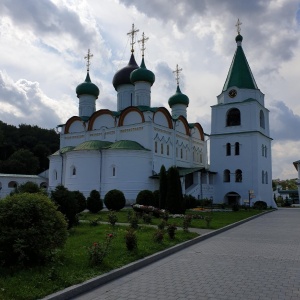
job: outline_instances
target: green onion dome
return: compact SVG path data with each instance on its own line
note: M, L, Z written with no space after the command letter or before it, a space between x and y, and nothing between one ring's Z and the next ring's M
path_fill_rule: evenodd
M242 42L243 38L242 35L238 34L235 39L237 43L238 42Z
M155 80L155 76L153 72L147 69L145 65L144 58L142 58L141 67L131 72L130 79L133 84L136 82L141 81L145 81L150 83L151 85L152 86Z
M176 104L182 104L188 106L189 102L189 98L184 94L183 95L180 89L178 84L176 92L173 96L171 96L168 101L170 107L171 107Z
M132 71L139 68L135 60L133 53L132 52L128 65L121 69L114 75L112 83L116 91L118 87L119 86L123 84L132 84L130 80L130 75Z
M77 86L76 91L77 97L84 94L96 96L94 97L98 98L99 94L99 89L96 85L92 83L88 72L85 81Z

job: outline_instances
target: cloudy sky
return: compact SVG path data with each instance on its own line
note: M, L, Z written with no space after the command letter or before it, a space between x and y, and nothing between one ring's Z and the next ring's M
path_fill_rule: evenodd
M180 77L180 90L189 97L188 121L201 123L206 133L210 134L210 124L211 106L217 103L216 96L221 93L235 49L236 23L238 18L242 21L243 48L259 88L265 95L265 103L270 112L270 124L273 141L272 153L273 159L273 178L287 179L298 177L292 162L300 159L300 3L295 0L170 0L166 1L154 0L0 0L0 104L0 120L11 125L28 124L37 125L43 128L54 128L74 115L78 115L78 99L75 92L76 86L84 81L86 73L86 62L84 58L89 48L93 54L90 69L91 80L100 87L100 95L97 101L97 109L105 108L116 110L116 93L111 83L113 76L117 70L127 64L130 54L130 40L127 34L131 29L132 23L138 30L137 39L140 39L143 31L149 39L146 44L145 58L147 68L155 72L156 80L152 89L152 106L164 106L168 108L168 98L176 91L176 81L172 72L178 64L183 70ZM141 59L141 45L135 43L135 55L138 65Z

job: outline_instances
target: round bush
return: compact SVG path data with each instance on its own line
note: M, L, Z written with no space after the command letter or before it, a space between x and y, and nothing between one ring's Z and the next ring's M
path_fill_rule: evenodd
M97 190L93 190L90 192L90 196L87 199L87 209L92 213L97 213L103 209L103 202L101 198L100 199L100 194Z
M259 200L260 201L256 201L253 205L253 208L256 209L263 210L267 209L267 203L263 201Z
M107 209L112 210L118 211L125 207L126 201L125 197L122 191L115 189L114 190L110 190L105 196L104 201L104 203L107 208Z
M148 190L143 190L139 192L136 199L136 203L142 205L150 206L154 206L154 196L152 191Z
M73 191L72 194L73 192L76 201L76 205L77 209L76 212L79 213L85 210L87 205L86 203L86 199L83 194L79 191Z
M0 265L8 266L15 265L35 265L47 262L51 257L55 249L62 248L66 242L67 236L67 224L62 213L58 211L52 201L46 195L27 193L22 193L9 196L0 201Z

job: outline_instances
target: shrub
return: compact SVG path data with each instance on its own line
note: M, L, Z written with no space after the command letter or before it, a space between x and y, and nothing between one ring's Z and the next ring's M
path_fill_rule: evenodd
M260 201L256 201L253 205L253 208L256 209L263 210L267 209L267 203L263 201L259 200Z
M100 197L100 193L96 190L92 190L90 193L89 197L87 199L87 209L92 213L97 213L103 209L103 202Z
M138 229L138 219L139 221L137 214L135 214L137 213L133 214L129 220L130 226L132 229Z
M58 185L54 191L51 191L51 200L58 206L58 210L62 213L64 214L68 221L68 228L70 228L75 225L76 225L78 221L76 216L77 212L76 200L73 192L70 192L68 189L61 185Z
M114 211L110 211L108 215L108 219L110 224L113 226L115 226L115 225L118 220L118 218L115 212Z
M12 192L12 194L17 193L41 193L45 194L45 191L39 187L36 183L29 181L16 187L14 192Z
M55 250L63 247L67 238L67 224L62 213L58 212L55 206L47 196L39 194L22 193L9 196L0 201L0 264L7 266L19 264L20 265L36 265L48 262L51 258Z
M207 214L204 218L204 219L206 223L207 228L210 228L210 224L212 220L212 214Z
M192 216L190 215L185 215L183 221L183 225L182 227L185 232L188 232L189 230L190 224L191 226Z
M232 211L239 211L240 207L240 205L238 204L233 204L232 207Z
M154 196L152 191L148 190L143 190L139 192L136 199L136 203L141 205L150 206L154 206Z
M152 220L152 214L150 213L144 213L142 217L145 224L151 224Z
M136 234L133 228L128 228L125 237L125 241L127 250L132 251L136 249L137 249L137 239Z
M164 236L164 232L162 230L158 229L154 232L153 237L154 242L161 243L162 243Z
M196 207L197 206L196 203L196 198L194 196L190 195L184 195L184 200L186 205L186 209L191 209Z
M105 195L104 202L107 209L112 210L118 211L125 207L126 201L125 197L122 191L116 189L112 189L114 190L111 190Z
M158 229L163 230L164 230L165 226L167 225L167 221L162 219L160 223L156 226L158 226Z
M174 224L169 224L167 228L167 231L170 239L174 239L175 237L175 232L177 229L176 225Z
M77 210L76 208L77 213L79 213L85 210L86 208L86 199L83 194L79 191L73 191L74 196L76 201L76 206Z
M93 266L99 266L103 261L106 255L108 254L110 245L113 237L113 234L107 234L106 239L103 243L94 242L92 246L88 247L89 261L90 265Z

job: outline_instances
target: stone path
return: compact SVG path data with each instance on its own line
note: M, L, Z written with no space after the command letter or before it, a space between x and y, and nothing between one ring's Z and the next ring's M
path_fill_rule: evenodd
M203 241L158 261L148 266L138 270L73 299L80 300L115 300L119 299L156 300L217 299L226 299L230 300L241 299L262 299L271 300L300 299L300 209L295 208L291 209L283 209L267 214Z

